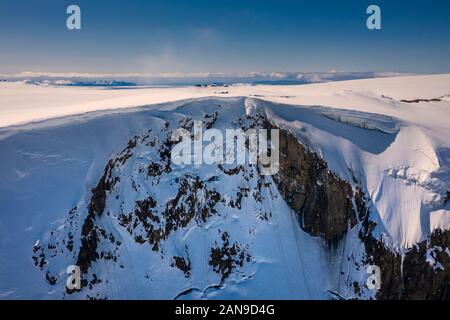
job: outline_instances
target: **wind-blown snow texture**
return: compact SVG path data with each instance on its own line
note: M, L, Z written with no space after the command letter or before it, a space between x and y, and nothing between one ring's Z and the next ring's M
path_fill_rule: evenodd
M360 223L347 231L345 237L332 245L304 231L296 214L284 200L272 178L260 176L253 166L175 166L169 162L171 144L168 139L171 130L181 126L188 128L193 120L202 120L219 129L251 125L254 116L261 114L274 125L294 135L300 143L323 158L330 170L354 189L361 188L369 199L370 219L378 224L372 234L384 243L389 250L403 254L416 244L427 239L435 229L449 230L449 199L450 127L449 75L368 80L305 86L263 86L226 88L232 97L206 98L213 89L180 89L178 98L193 99L136 108L74 115L0 129L0 283L0 298L74 299L79 298L161 298L165 299L214 298L257 298L330 299L333 291L346 298L374 298L378 292L365 287L367 258L363 243L359 237ZM169 88L142 94L134 93L118 96L118 107L143 105L152 92L164 98L150 99L152 103L172 100ZM68 292L65 287L67 265L81 264L86 281L81 292ZM4 84L0 96L7 96L10 89L16 92L6 101L18 105L21 92L38 90L33 86ZM98 92L72 88L45 88L45 93L63 100L64 93L57 90L79 90L93 96L84 102L100 101L106 90ZM48 113L49 117L93 110L73 105L68 113ZM16 112L2 102L0 113ZM426 260L436 266L433 256L428 249ZM85 243L94 231L97 237L96 241ZM51 100L51 109L59 103Z

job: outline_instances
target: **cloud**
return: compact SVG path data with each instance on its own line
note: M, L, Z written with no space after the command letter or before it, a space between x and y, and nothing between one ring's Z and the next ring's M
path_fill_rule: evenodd
M169 44L165 44L159 51L157 54L144 56L142 59L142 62L145 72L150 73L157 74L161 70L183 70L186 66L182 59L177 52L177 51L173 46Z

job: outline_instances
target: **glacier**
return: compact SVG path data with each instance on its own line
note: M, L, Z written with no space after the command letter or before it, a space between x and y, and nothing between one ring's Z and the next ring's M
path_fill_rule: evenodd
M386 78L297 86L231 86L226 95L213 88L158 88L120 91L85 88L38 87L21 83L0 84L1 107L0 152L0 298L74 299L95 298L118 299L290 299L377 298L377 292L364 286L367 277L366 266L370 264L369 240L362 240L361 234L369 220L377 224L369 234L386 249L401 260L428 242L423 259L445 282L449 273L441 259L450 259L447 242L436 244L429 239L435 231L449 231L449 123L448 75ZM175 166L167 161L167 138L171 130L197 120L214 119L213 128L223 129L258 124L259 116L293 137L326 164L326 170L347 186L355 219L336 241L327 241L323 236L310 233L274 178L259 176L257 168L250 166ZM65 287L66 267L80 261L80 252L87 237L86 220L106 236L95 242L94 258L83 260L86 285L78 292L68 292ZM111 186L105 193L102 215L92 202L106 172ZM368 220L362 218L357 195L363 193ZM401 100L428 99L442 97L439 101L406 102ZM73 96L76 101L69 103L65 98ZM146 240L150 230L155 233Z

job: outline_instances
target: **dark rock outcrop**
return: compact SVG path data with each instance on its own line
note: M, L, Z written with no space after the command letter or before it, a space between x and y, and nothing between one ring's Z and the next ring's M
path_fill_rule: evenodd
M221 274L221 285L235 268L242 267L245 262L249 262L251 257L247 252L246 248L242 246L237 243L230 244L228 232L223 232L221 236L222 244L221 246L215 243L216 246L211 248L209 264L213 267L213 270L217 273Z
M377 299L390 300L450 300L450 257L448 249L450 245L450 230L443 231L437 228L432 234L429 239L416 244L412 249L401 255L389 249L380 241L375 239L371 235L363 240L369 257L367 261L380 267L381 275L381 287L377 294Z
M352 203L353 192L349 183L341 179L328 170L327 163L316 154L310 151L291 134L285 130L280 130L280 164L279 173L274 176L274 180L281 194L290 207L299 215L303 229L311 235L323 237L326 241L333 241L341 238L349 228L356 225L356 217Z
M428 239L418 243L402 255L389 248L380 240L373 237L372 233L376 226L376 223L370 220L366 203L368 202L367 197L358 197L358 204L360 208L360 212L364 212L362 222L362 226L359 237L364 244L367 256L366 263L372 264L379 267L381 279L380 288L376 294L377 299L386 300L450 300L450 230L443 230L437 229L432 233Z

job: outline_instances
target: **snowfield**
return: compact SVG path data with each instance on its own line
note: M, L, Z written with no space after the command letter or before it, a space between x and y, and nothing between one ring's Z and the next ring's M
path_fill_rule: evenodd
M143 142L136 147L133 160L121 166L121 177L134 177L120 182L116 198L109 198L106 207L130 212L134 207L127 207L146 193L133 185L131 180L141 185L156 199L170 199L174 180L187 170L195 172L201 179L207 180L216 174L213 168L182 168L156 180L143 181L136 173L141 166L155 157L145 144L143 134L150 129L158 133L158 139L163 139L165 122L172 123L188 117L194 120L221 110L216 126L225 128L239 118L260 109L274 125L289 131L303 144L323 158L331 171L343 180L363 185L371 201L371 218L378 223L373 233L390 249L401 254L428 238L435 229L450 230L450 74L344 81L304 85L232 85L224 87L115 88L57 87L10 82L0 84L0 299L28 298L49 299L72 298L64 294L65 281L62 275L67 265L73 263L73 254L62 250L52 258L49 269L63 278L56 286L49 283L41 270L33 264L32 253L37 244L50 244L52 237L62 239L83 227L79 224L85 216L92 188L96 186L109 160L120 153L132 137L139 136ZM109 284L101 283L97 292L112 298L262 298L330 299L330 291L351 299L356 294L350 290L348 275L363 282L365 272L346 260L347 255L358 261L363 255L356 228L350 231L331 259L322 240L306 234L275 187L264 188L260 205L246 199L239 210L218 206L219 215L200 227L191 224L183 231L174 232L164 250L166 256L183 256L190 261L190 278L171 272L171 260L161 260L159 255L137 243L127 244L117 264L103 264L92 265L95 274L114 277ZM209 242L225 246L224 230L233 236L229 243L238 242L253 257L239 269L239 275L231 275L224 283L204 260ZM210 185L224 194L234 194L236 186L246 186L253 191L258 181L238 175L222 178ZM125 244L129 236L120 226L120 215L104 218L98 223ZM273 217L267 222L249 215L240 216L240 212L262 213L265 209ZM75 212L76 226L68 229L68 212ZM363 290L361 298L374 298L374 292ZM73 298L87 298L82 292ZM122 272L120 265L129 272Z

